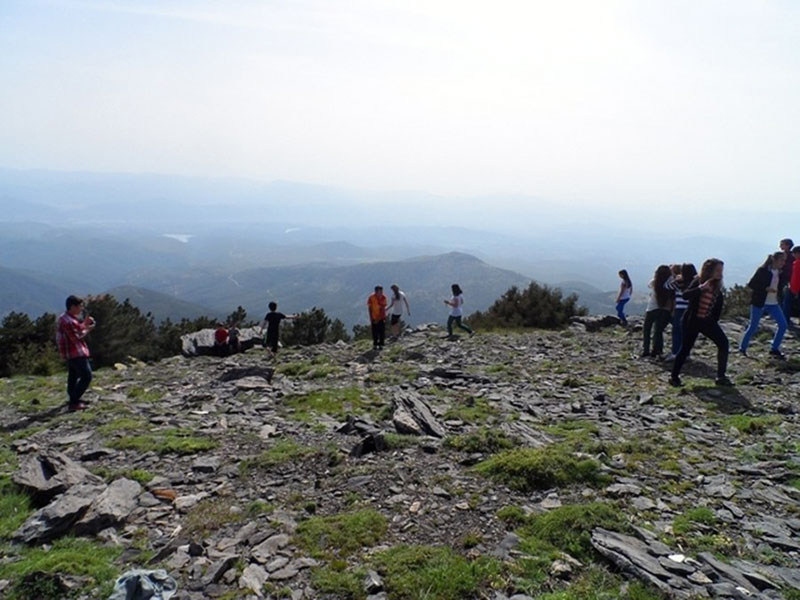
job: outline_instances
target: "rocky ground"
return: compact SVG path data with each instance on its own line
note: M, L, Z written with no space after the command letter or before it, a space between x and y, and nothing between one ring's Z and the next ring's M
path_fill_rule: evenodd
M116 576L132 568L164 569L179 583L175 599L238 598L504 599L655 598L665 597L800 598L800 419L797 402L800 385L800 361L771 362L764 333L753 343L750 359L733 355L730 370L735 388L714 387L714 346L702 342L685 370L683 390L667 387L667 364L638 359L640 331L611 327L594 332L577 323L563 332L487 333L450 340L435 325L410 332L376 355L363 342L285 350L274 363L260 348L230 358L172 358L150 366L136 363L98 372L84 413L63 412L63 376L0 379L2 424L0 523L0 595L10 598L107 598ZM732 341L740 336L743 322L725 323ZM800 343L790 338L784 350L800 355Z

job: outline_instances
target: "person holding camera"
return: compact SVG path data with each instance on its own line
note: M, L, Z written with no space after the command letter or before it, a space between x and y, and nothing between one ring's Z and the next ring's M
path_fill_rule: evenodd
M84 300L71 294L66 300L66 312L59 317L57 329L56 340L60 355L67 362L68 370L67 388L68 400L68 410L72 412L86 409L87 405L80 400L88 388L93 377L90 362L90 354L85 338L96 327L96 322L92 317L87 315L81 318L84 311Z

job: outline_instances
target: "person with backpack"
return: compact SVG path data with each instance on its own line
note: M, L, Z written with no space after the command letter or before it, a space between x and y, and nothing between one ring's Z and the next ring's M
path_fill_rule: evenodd
M643 330L643 350L641 356L660 358L663 352L663 332L670 319L673 296L667 284L671 274L670 267L666 265L660 265L656 270L653 278L649 284L650 290L650 295L645 315L645 320ZM651 354L651 333L653 341L653 346Z
M766 313L776 321L777 329L772 341L770 355L782 360L784 356L779 349L787 328L787 321L778 301L779 282L785 261L785 254L781 252L775 252L767 257L763 265L758 268L747 285L752 290L750 312L750 321L747 329L744 333L739 345L739 351L742 355L747 356L747 351L751 338L758 330L762 315Z
M717 385L732 386L733 384L726 375L729 352L729 341L719 324L724 303L723 290L723 261L712 257L703 263L699 275L687 286L682 295L689 301L684 318L684 326L682 346L674 361L669 382L675 388L683 385L680 379L680 372L698 337L701 333L717 346L717 373L715 381Z
M632 292L633 288L631 280L626 269L621 269L618 274L621 280L620 284L620 288L616 298L616 309L618 318L623 326L627 326L628 322L624 312L624 307L630 300L632 296Z

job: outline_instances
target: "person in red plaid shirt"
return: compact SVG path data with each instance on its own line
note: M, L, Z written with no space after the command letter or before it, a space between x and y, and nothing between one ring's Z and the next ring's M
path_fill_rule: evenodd
M87 316L83 321L79 319L84 307L84 300L71 294L66 300L66 312L59 317L56 339L60 355L67 362L68 368L67 393L69 398L68 405L69 411L84 410L88 406L80 400L82 396L88 388L92 378L92 372L89 360L90 353L85 338L95 326L94 318Z

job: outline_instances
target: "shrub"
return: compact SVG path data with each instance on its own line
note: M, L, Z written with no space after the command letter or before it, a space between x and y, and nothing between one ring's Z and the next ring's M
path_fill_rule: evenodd
M323 309L315 307L298 315L295 319L284 326L281 331L281 341L285 346L298 345L305 346L319 344L325 342L332 322Z
M504 450L510 449L516 446L518 442L501 431L484 427L473 432L466 434L449 437L445 440L445 445L456 450L469 453L495 453Z
M748 287L737 284L730 288L726 288L723 292L724 296L723 317L749 317L752 291Z
M473 326L485 329L498 328L532 328L555 329L567 325L572 317L587 314L587 309L578 305L578 296L574 294L564 297L560 289L532 282L527 289L521 291L515 285L502 295L485 313L478 311L469 317L469 321Z

